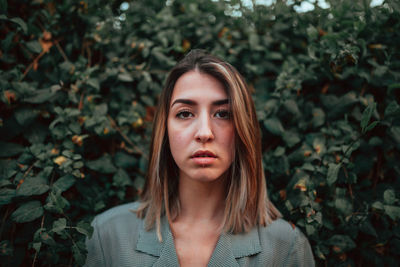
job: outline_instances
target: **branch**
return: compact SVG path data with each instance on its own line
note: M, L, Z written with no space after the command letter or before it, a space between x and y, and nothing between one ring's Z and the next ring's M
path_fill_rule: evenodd
M37 257L38 251L36 251L34 257L32 264L32 267L36 266L35 265L35 264ZM42 216L41 224L41 228L43 228L44 223L45 215Z
M147 158L148 156L138 147L123 133L114 120L111 116L107 115L107 116L110 121L112 128L113 128L119 132L119 133L127 143L131 145L136 151L143 155Z
M38 62L38 61L46 52L45 53L42 49L42 51L30 64L24 72L22 77L20 78L19 82L21 82L26 76L32 68L34 64Z
M64 59L64 61L70 62L69 61L69 60L65 53L59 44L59 40L55 40L54 43L56 46L58 50Z

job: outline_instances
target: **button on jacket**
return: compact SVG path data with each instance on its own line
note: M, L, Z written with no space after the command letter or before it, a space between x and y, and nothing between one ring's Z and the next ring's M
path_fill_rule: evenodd
M129 266L134 267L158 266L162 267L173 266L179 266L173 239L167 219L162 217L161 230L163 241L159 242L155 228L149 231L145 230L144 220L138 218L132 211L138 208L138 202L133 202L112 208L97 216L92 223L94 230L92 238L86 241L88 254L85 266L92 267L112 266L119 267ZM282 219L277 219L266 227L254 227L250 232L241 234L233 234L225 233L221 234L209 262L208 266L225 266L229 267L240 266L315 266L313 255L308 241L298 228L292 226Z

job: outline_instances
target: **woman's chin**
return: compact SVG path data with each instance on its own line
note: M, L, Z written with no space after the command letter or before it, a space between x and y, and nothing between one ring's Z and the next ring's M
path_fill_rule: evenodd
M224 175L224 173L219 172L215 172L215 170L205 169L201 169L194 172L190 175L187 175L186 178L191 180L203 183L212 183L223 179Z

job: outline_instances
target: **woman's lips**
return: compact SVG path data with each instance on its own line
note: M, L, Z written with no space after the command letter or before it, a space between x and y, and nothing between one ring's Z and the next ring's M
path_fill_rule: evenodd
M215 162L216 160L216 158L214 157L192 157L191 159L193 160L195 164L202 165L209 165Z
M194 164L203 165L209 165L213 163L217 158L215 154L213 152L206 150L197 150L191 157L191 159L196 163Z

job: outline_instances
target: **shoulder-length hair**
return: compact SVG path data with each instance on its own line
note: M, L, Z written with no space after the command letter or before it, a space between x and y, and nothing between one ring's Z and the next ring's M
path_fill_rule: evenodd
M146 229L156 227L159 240L162 240L160 229L161 216L166 215L170 223L180 214L180 205L178 197L178 168L171 154L167 133L167 118L169 113L171 97L177 80L184 74L190 71L195 71L212 76L223 84L230 102L235 132L235 154L233 162L228 171L226 202L222 227L223 231L234 233L246 232L256 225L266 225L282 215L269 200L267 196L267 191L262 162L261 140L259 124L257 119L254 105L249 88L243 78L233 66L222 60L201 50L192 50L173 68L169 74L160 96L158 108L155 115L151 143L147 179L141 195L141 204L136 212L139 217L145 219Z

